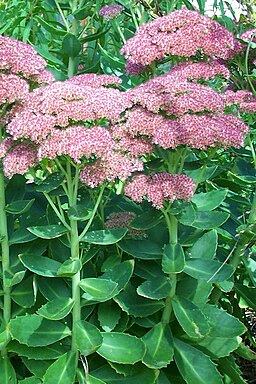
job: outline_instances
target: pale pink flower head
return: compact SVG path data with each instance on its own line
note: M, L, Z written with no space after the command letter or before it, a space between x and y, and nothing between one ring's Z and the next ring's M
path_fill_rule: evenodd
M206 16L200 14L196 11L192 11L185 9L181 9L164 16L151 21L138 28L134 36L127 41L122 48L121 52L129 62L129 66L133 64L144 67L149 65L155 60L164 58L166 55L186 57L194 56L199 52L204 55L225 58L229 57L230 49L234 49L234 37L228 30L215 21Z
M112 5L107 5L101 8L99 12L99 15L103 17L106 20L110 20L120 16L124 9L124 7L120 4L116 3Z
M76 75L68 80L67 81L73 84L75 84L81 86L88 86L98 88L104 86L108 86L112 85L119 86L122 82L121 78L118 77L114 75L100 74L89 73L87 74Z
M125 187L125 195L129 197L136 202L142 202L145 198L152 203L153 207L159 209L163 208L165 201L172 203L173 201L178 200L182 200L189 201L192 197L194 193L195 188L195 184L193 180L188 176L181 174L171 174L163 172L159 172L149 176L142 174L134 176L130 182L129 180Z
M256 98L253 94L252 92L245 90L239 90L235 92L231 90L226 90L222 95L225 105L225 106L236 105L236 106L240 112L256 112Z
M207 81L218 76L222 76L227 79L231 76L228 68L222 63L217 59L213 59L208 62L195 62L191 61L180 63L176 65L168 72L165 74L177 75L175 76L183 77L187 80L192 81L196 81L202 79Z
M30 168L37 164L37 152L35 148L29 143L24 141L24 142L19 143L9 149L5 156L3 160L3 169L4 173L7 178L12 178L13 175L18 174L22 175L29 172Z
M87 165L85 167L80 173L80 178L81 182L93 188L94 188L103 183L104 181L113 182L117 179L127 179L134 172L143 170L143 162L139 159L135 157L130 156L121 154L122 153L112 151L108 153L100 159L95 162L95 163Z
M11 104L15 102L24 100L27 95L29 91L29 85L27 81L14 74L10 74L0 73L0 104Z
M0 35L0 70L7 71L9 73L16 74L27 79L29 79L35 82L41 83L49 80L52 81L52 77L49 73L46 80L46 75L45 68L47 64L43 58L39 56L33 47L21 41L16 40L12 38ZM44 81L40 80L40 76L44 76Z

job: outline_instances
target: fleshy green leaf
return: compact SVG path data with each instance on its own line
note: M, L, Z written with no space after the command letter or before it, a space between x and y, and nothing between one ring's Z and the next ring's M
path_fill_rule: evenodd
M195 242L190 251L190 255L192 258L196 258L206 260L212 260L215 256L217 248L218 242L217 230L212 230L206 233Z
M191 225L192 227L205 230L213 229L218 227L225 223L228 219L230 215L230 214L225 212L219 211L197 211L196 214L195 219Z
M131 255L136 258L150 260L161 259L162 255L162 247L158 244L152 241L146 239L140 240L134 240L130 239L132 240L124 240L119 243L118 242L118 247L123 251L130 255Z
M88 211L83 203L79 205L75 205L68 209L67 213L70 220L77 220L82 221L87 220L89 219L91 215L91 211Z
M199 308L190 301L182 297L175 296L172 302L173 309L176 317L179 323L188 336L194 338L201 338L205 336L209 332L210 328L206 318Z
M236 283L234 287L236 292L241 296L242 296L244 300L248 303L249 306L255 310L256 310L256 288L254 287L248 287L241 284Z
M166 298L169 294L171 289L171 285L170 280L166 277L162 277L160 276L153 279L149 280L148 280L141 284L137 289L137 293L141 296L151 299L159 300L160 299Z
M8 345L8 350L17 354L21 356L27 357L28 359L41 360L49 360L56 359L61 356L66 352L66 350L60 342L59 343L55 343L48 346L40 347L28 347L27 345L18 343L16 340L12 340Z
M143 340L146 346L146 353L143 359L143 363L150 368L160 369L167 366L173 359L174 350L173 349L173 339L171 331L169 325L163 325L162 323L158 323L147 333L143 336L142 340Z
M190 259L186 260L184 271L187 274L197 279L205 280L211 282L219 282L227 280L234 272L233 268L229 265L213 260L203 260L193 258L195 259Z
M74 305L74 301L70 298L59 298L51 301L47 303L40 308L38 309L37 313L41 316L47 319L52 320L58 320L62 319L68 315L71 311Z
M163 258L162 259L162 268L165 273L179 273L183 271L185 264L185 257L183 249L181 245L179 244L168 244L164 246Z
M36 294L37 294L33 276L29 276L26 280L24 280L15 287L11 292L11 297L14 302L24 308L29 308L33 306L36 300Z
M50 192L53 190L57 189L62 183L64 179L64 175L61 173L56 172L56 173L51 174L40 184L36 186L36 191L39 192L49 193Z
M15 201L11 203L6 205L5 210L8 213L15 215L19 215L29 211L35 200L36 199L31 199L33 200L21 200Z
M177 339L174 339L174 353L175 361L180 372L184 380L189 384L223 384L220 373L217 370L215 364L211 361L209 357L202 352L188 344L185 343Z
M82 355L86 356L94 352L99 348L102 343L103 339L101 334L98 328L94 325L88 322L82 320L75 323L74 331L76 344L79 351L80 351Z
M60 357L47 369L43 379L43 384L73 384L75 377L77 365L77 354L71 351L66 353Z
M60 276L67 277L71 277L81 270L82 267L81 262L79 259L68 259L62 264L58 270L57 274Z
M137 317L143 317L151 315L158 311L164 307L164 301L155 301L150 299L144 298L136 294L135 289L129 284L124 291L123 291L117 296L114 299L123 310L130 315L133 315Z
M89 232L79 241L84 241L89 243L101 245L107 245L114 244L118 242L124 237L127 232L127 229L113 229L109 230L97 230Z
M232 316L223 310L212 305L206 304L200 308L201 310L206 317L211 328L209 334L204 337L204 339L197 341L197 344L204 349L214 357L223 357L229 355L233 351L239 347L240 341L239 337L246 329L244 325L236 318Z
M162 213L154 209L149 211L144 212L136 217L129 225L131 227L138 230L147 230L156 226L160 221L162 217Z
M50 301L56 299L65 297L68 298L71 296L71 288L70 290L64 280L60 278L56 278L54 279L37 276L37 280L38 286L40 291L47 300Z
M11 320L9 327L9 330L13 338L23 344L33 347L42 346L46 346L64 338L72 334L70 330L66 325L60 322L47 320L38 315L32 314L34 315L19 316Z
M50 225L44 226L36 226L28 227L27 229L34 235L40 238L47 239L53 239L59 237L68 232L67 228L62 225L54 224Z
M32 377L29 377L25 379L18 382L18 384L40 384L42 383L40 379L35 376L30 376Z
M31 254L22 254L18 256L20 260L25 267L31 271L39 275L47 277L57 277L58 275L58 271L61 266L61 263L55 260L51 259L47 257L44 257Z
M81 289L86 292L83 296L86 300L98 301L101 302L109 300L111 298L116 295L116 289L118 285L117 283L109 279L95 278L87 278L82 280L81 279L80 285Z
M151 384L155 383L160 371L147 368L144 364L136 364L134 365L129 365L129 375L125 376L125 379L123 374L119 374L112 369L109 365L104 365L95 370L91 372L91 376L92 375L102 380L108 384L136 384L140 383Z
M133 272L134 266L134 260L127 260L123 262L116 265L112 267L101 276L101 278L106 279L108 279L114 281L117 285L116 289L115 290L115 295L119 293L121 290L125 288L131 277Z
M141 340L134 336L128 334L113 332L102 333L103 338L103 342L101 346L97 351L99 355L110 361L122 364L133 364L141 360L145 354L146 348L144 344Z
M26 228L21 228L17 230L10 236L9 243L9 245L24 243L26 243L36 239L38 237L33 234L29 232Z
M0 357L0 380L1 384L16 384L17 380L15 371L10 361L8 356L4 357Z
M13 273L6 271L5 274L5 283L6 287L11 287L15 285L16 285L22 281L24 277L26 272L25 270L21 270L13 274Z
M228 190L227 189L223 189L221 190L214 190L209 192L203 193L198 193L193 196L191 200L196 206L198 211L210 211L218 207L224 200L227 194Z
M109 332L113 330L117 324L121 316L121 311L119 306L112 300L110 301L98 304L98 319L100 323L100 324L104 331Z

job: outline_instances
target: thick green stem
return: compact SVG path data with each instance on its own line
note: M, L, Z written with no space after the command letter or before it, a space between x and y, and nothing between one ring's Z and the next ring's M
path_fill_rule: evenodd
M177 274L173 273L169 274L169 276L171 284L171 288L169 294L166 299L165 303L165 307L162 316L161 322L165 325L169 324L171 314L172 312L172 300L175 295L176 291L177 278ZM169 233L169 238L170 244L177 244L178 240L178 222L175 216L171 214L170 216L166 210L162 210L163 214L164 214L168 229Z
M77 62L76 57L72 57L74 56L70 57L69 56L68 71L68 78L69 78L73 77L76 73L77 69ZM78 21L73 16L72 23L72 34L76 36L77 36L78 30ZM75 10L74 8L73 12Z
M5 192L4 175L2 171L0 171L0 231L1 253L2 264L3 282L3 293L4 291L3 299L4 303L3 304L3 325L5 329L11 318L11 288L7 286L6 279L6 272L9 272L10 266L9 250L8 237L8 233L7 220L5 208ZM1 352L2 356L6 356L8 351L4 347ZM6 344L9 342L6 340Z

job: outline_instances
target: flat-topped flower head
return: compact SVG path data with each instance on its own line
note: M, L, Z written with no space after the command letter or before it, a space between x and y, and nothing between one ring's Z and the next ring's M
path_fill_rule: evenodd
M110 20L120 16L124 9L124 8L125 7L120 4L116 3L112 5L107 5L101 8L99 12L99 15L103 17L106 20Z
M171 203L175 200L184 200L189 201L192 197L194 193L195 188L195 184L192 178L182 174L172 174L161 172L148 176L144 174L140 174L133 177L132 180L127 183L125 187L125 195L129 197L136 202L142 202L145 198L152 203L153 207L159 209L163 208L165 200Z
M14 74L10 74L0 73L0 104L11 104L15 102L24 100L27 95L29 92L29 85L27 81Z
M6 154L3 160L3 169L4 173L7 178L12 178L13 175L18 174L22 175L29 172L30 168L37 164L37 152L35 148L30 143L23 141L25 142L18 143L10 148Z
M53 81L53 77L50 73L46 72L45 68L47 64L45 60L37 54L36 50L31 46L21 41L16 40L12 38L0 35L0 70L4 71L8 73L16 74L25 78L33 81L37 83L44 83L49 81L51 82Z
M218 76L222 76L227 79L230 77L230 72L228 68L222 63L221 64L219 60L215 59L208 62L195 62L191 61L180 63L176 65L168 72L165 74L175 75L179 77L183 77L187 80L192 81L196 81L202 79L207 81Z
M230 49L234 49L235 40L233 35L225 28L215 21L206 16L200 14L196 11L192 11L185 9L181 9L173 12L167 15L153 20L139 27L134 36L127 41L122 48L121 52L129 62L129 65L133 64L144 67L149 65L155 60L164 58L166 55L187 57L194 56L199 53L210 56L225 58L229 57Z
M118 77L114 75L100 74L89 73L87 74L76 75L68 80L67 81L73 84L75 84L81 86L87 86L94 87L98 88L104 86L108 86L112 85L119 86L122 82L122 80Z

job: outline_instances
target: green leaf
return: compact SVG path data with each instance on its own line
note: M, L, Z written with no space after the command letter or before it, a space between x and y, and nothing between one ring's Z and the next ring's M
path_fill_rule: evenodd
M123 251L130 255L131 255L136 258L143 259L152 260L161 259L162 255L162 247L158 244L152 241L146 239L140 240L132 240L128 239L130 240L124 240L119 243L118 242L118 247Z
M97 369L91 372L92 375L102 380L108 384L136 384L141 383L150 384L154 384L158 376L159 372L158 370L149 369L145 365L141 364L136 364L134 365L129 365L130 374L124 378L123 374L121 375L115 372L109 365L105 365L101 366Z
M203 193L198 193L193 196L191 200L196 206L198 211L211 211L216 208L225 200L228 190L226 189L222 189L218 190L214 190L209 192Z
M13 273L5 271L5 286L7 287L11 287L16 285L22 281L24 277L26 272L25 270L21 270L13 274Z
M71 351L66 353L60 357L51 365L49 367L46 371L43 380L43 384L73 384L75 379L77 364L77 353Z
M251 361L256 360L256 352L255 352L248 347L250 346L245 345L242 341L239 345L239 346L235 351L236 354L244 359Z
M127 334L115 332L106 332L102 334L103 338L103 342L101 346L97 351L99 355L110 361L122 364L133 364L143 359L146 349L143 341L134 336Z
M35 200L36 199L31 199L33 200L21 200L15 201L11 203L6 205L5 210L8 213L15 215L19 215L29 211Z
M41 192L48 193L56 189L61 185L64 180L64 175L61 173L56 172L54 173L49 175L41 184L37 185L35 189L36 189L37 192Z
M191 225L192 227L205 230L213 229L220 226L225 223L228 219L230 215L230 214L225 212L219 211L198 211L200 212L196 212L194 221Z
M39 275L47 277L57 277L58 275L58 271L61 266L61 263L47 257L44 257L31 254L22 254L18 256L20 260L25 267L31 271Z
M151 315L158 311L164 307L164 301L155 301L150 299L144 298L136 294L135 289L129 284L119 295L114 298L117 303L124 311L130 315L133 315L137 317L143 317Z
M93 34L87 35L89 36L84 37L80 40L82 44L86 43L87 42L97 40L104 36L109 30L108 28L107 30L98 32Z
M255 288L256 286L256 260L254 260L251 256L250 258L246 257L243 257L242 259L245 266L250 276L252 282L254 286Z
M195 259L190 259L186 260L184 271L187 274L195 278L212 282L219 282L227 280L234 272L233 268L229 265L213 260L204 260L193 258Z
M29 308L33 306L36 300L36 290L34 278L33 276L29 276L28 278L17 285L11 292L11 297L14 302L20 306L24 308Z
M229 355L233 351L239 347L240 341L239 336L244 333L246 329L244 325L236 318L230 315L223 310L212 305L206 304L200 308L201 310L208 320L210 327L210 331L208 335L206 335L204 339L197 341L197 345L206 350L208 354L210 353L214 358L219 357L223 357Z
M218 239L217 232L216 230L212 230L206 233L195 242L190 251L190 257L205 260L211 260L215 257L218 243Z
M108 302L100 303L98 306L98 319L100 323L100 324L104 331L109 332L113 330L117 324L121 316L121 311L120 309L113 300L112 300Z
M36 239L38 237L31 233L25 228L21 228L17 230L10 236L9 241L9 245L19 244L24 243L26 243Z
M220 371L228 376L232 381L232 383L239 384L247 384L247 382L243 380L243 379L241 376L241 372L238 366L235 362L234 358L231 356L227 357L221 358L218 360L218 366Z
M58 270L57 274L60 276L66 277L70 277L74 276L77 272L81 270L82 267L81 262L79 259L68 259L62 264Z
M91 211L89 211L86 209L84 204L79 204L81 205L75 205L68 209L67 213L70 220L84 221L89 219L91 216Z
M17 354L20 356L24 356L28 358L28 359L41 360L49 360L56 359L61 356L66 352L66 350L63 346L62 343L55 343L48 346L40 347L28 347L27 345L18 343L16 340L12 340L8 345L8 350Z
M29 377L25 379L18 382L18 384L41 384L41 380L35 376L30 376L32 377Z
M108 279L114 281L117 285L116 289L115 290L115 295L119 293L120 293L121 290L125 288L131 277L133 272L134 266L134 260L127 260L123 262L116 265L112 267L101 276L102 279Z
M162 261L162 268L165 273L179 273L183 271L185 264L185 257L183 249L181 245L177 243L178 244L168 244L164 246L164 249Z
M37 280L38 286L40 291L47 300L50 301L56 299L65 297L68 298L71 296L71 289L69 289L67 285L63 279L59 278L55 278L54 280L50 278L43 278L39 276L37 276Z
M34 235L40 238L47 239L53 239L59 237L68 232L68 229L62 225L52 224L54 225L40 226L36 226L28 227L27 229Z
M185 332L189 337L196 338L201 338L205 336L209 332L210 328L207 319L198 307L190 301L182 297L175 296L172 302L172 306L176 317L179 323Z
M28 359L25 357L21 357L23 363L28 370L37 377L38 377L41 379L42 379L48 367L52 364L52 360L39 360L41 361L36 360Z
M70 329L64 324L60 322L47 320L38 315L32 314L34 315L18 316L10 321L9 330L11 334L12 338L18 340L21 344L25 344L32 347L42 346L46 346L64 338L71 335Z
M124 237L127 232L127 229L113 229L109 230L97 230L89 232L79 241L84 241L89 243L101 245L107 245L114 244L118 242Z
M154 227L160 222L162 217L162 213L154 209L154 210L147 211L137 216L129 225L131 227L137 230L146 230L150 229Z
M74 301L70 298L59 298L51 301L47 303L37 310L37 313L41 316L47 319L52 320L59 320L65 318L71 311L74 305Z
M174 350L173 349L173 339L170 327L167 324L166 326L161 323L158 323L148 332L142 338L146 346L146 353L143 359L143 363L150 368L160 369L167 366L173 359Z
M54 64L56 64L63 68L64 67L63 62L56 57L47 50L35 45L33 45L34 49L38 52L37 53L48 61Z
M116 295L116 289L118 285L117 283L112 281L113 280L98 278L88 278L81 280L80 285L81 289L86 292L83 296L86 300L89 300L101 302L109 300L111 298Z
M248 287L241 284L236 283L234 287L236 292L247 302L249 306L255 310L256 310L256 288L254 287Z
M103 339L101 334L98 328L94 325L88 322L82 320L77 322L76 321L74 328L73 333L74 331L76 345L78 349L81 353L82 355L86 356L94 352L99 348L102 343Z
M137 289L137 293L141 296L151 299L159 300L160 299L166 298L169 294L172 286L170 281L169 278L160 276L153 279L149 280L148 280L141 284Z
M195 348L177 339L174 339L174 353L175 361L180 372L184 380L189 384L223 384L220 373L217 370L215 364L211 361L209 357L202 352Z
M96 378L96 377L89 375L87 379L87 383L85 384L107 384L107 383L101 380Z
M75 35L71 33L68 33L64 38L62 44L62 52L70 57L76 57L79 53L82 47L81 43Z
M33 15L34 19L39 22L40 25L44 27L45 30L52 34L52 36L60 35L61 36L65 36L67 32L66 30L62 29L56 28L52 25L51 25L44 20L40 17L37 15Z
M1 384L16 384L17 381L15 371L10 361L8 356L4 357L0 357L0 380Z

